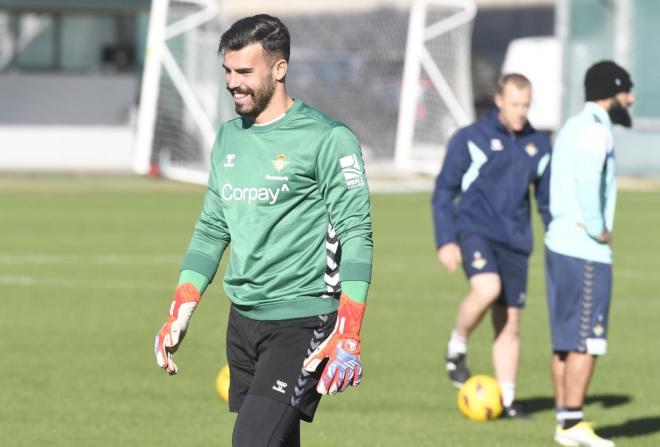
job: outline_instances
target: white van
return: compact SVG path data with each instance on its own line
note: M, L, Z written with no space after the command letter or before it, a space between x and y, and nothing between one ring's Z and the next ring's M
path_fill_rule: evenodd
M519 38L512 40L508 46L502 68L502 73L516 72L524 75L530 79L533 91L531 108L529 114L529 120L533 126L539 130L554 132L559 129L561 122L562 76L562 68L561 45L559 39L553 36Z

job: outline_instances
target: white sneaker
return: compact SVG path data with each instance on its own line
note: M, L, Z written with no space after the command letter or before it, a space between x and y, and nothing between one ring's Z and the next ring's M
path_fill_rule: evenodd
M602 438L595 433L590 423L583 421L568 429L563 429L558 425L556 428L554 438L555 442L563 446L601 447L614 447L615 443L610 440Z

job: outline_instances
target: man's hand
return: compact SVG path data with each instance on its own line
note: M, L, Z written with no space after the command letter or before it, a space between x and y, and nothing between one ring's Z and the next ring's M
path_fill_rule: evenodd
M613 242L613 237L611 232L606 228L604 228L602 233L598 236L595 237L591 236L592 237L597 241L601 243L606 244L611 247ZM586 227L583 223L579 222L577 222L577 226L580 228L584 229L586 232Z
M457 267L462 261L462 257L460 248L458 244L454 243L448 243L443 245L438 249L437 254L439 262L451 273L455 271Z
M156 336L155 341L155 352L158 365L172 375L177 373L177 367L173 360L173 353L177 350L179 345L185 336L190 318L201 298L200 293L192 283L187 282L177 287L170 309L167 321L162 327Z
M342 293L340 300L335 328L328 338L321 344L304 360L303 368L310 372L316 371L317 367L324 359L328 358L325 368L317 386L317 391L321 394L333 394L343 391L350 385L357 386L362 378L362 367L360 359L360 344L359 333L366 304L356 302Z
M611 247L613 241L613 237L611 232L609 230L605 229L602 234L595 238L598 240L598 241Z

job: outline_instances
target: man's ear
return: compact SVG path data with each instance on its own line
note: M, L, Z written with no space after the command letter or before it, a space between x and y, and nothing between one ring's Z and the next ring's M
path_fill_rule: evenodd
M284 59L278 59L273 66L273 75L276 81L282 82L286 75L288 68L288 62Z
M494 103L498 109L502 109L502 96L498 93L493 96L493 99Z

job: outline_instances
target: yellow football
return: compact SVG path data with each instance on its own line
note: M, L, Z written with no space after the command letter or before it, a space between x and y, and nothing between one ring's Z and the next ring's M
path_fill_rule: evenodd
M230 380L230 376L229 365L225 364L221 369L218 374L216 378L216 389L221 398L225 401L228 401L228 397Z
M483 421L499 417L502 413L503 409L501 401L501 392L497 380L492 377L484 375L476 375L467 380L459 390L457 402L460 411L469 419L479 421Z

